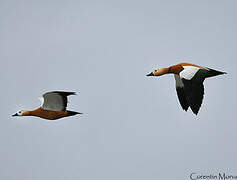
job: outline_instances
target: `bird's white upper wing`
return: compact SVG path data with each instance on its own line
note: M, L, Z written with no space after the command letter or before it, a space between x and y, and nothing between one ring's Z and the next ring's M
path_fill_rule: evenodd
M200 68L192 66L183 66L184 69L179 73L179 76L184 79L189 80L191 80L193 78Z

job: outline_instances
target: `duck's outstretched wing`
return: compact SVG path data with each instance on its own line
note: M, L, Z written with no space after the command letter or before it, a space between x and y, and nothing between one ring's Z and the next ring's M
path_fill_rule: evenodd
M208 69L200 68L202 67L185 66L183 70L179 73L179 77L180 77L182 82L184 86L184 92L186 96L186 99L193 113L197 115L202 103L204 94L204 89L203 82L207 76L208 74Z
M42 103L41 107L46 110L59 111L64 111L66 110L68 99L67 101L67 96L71 95L75 95L75 92L71 92L57 91L52 91L54 92L49 92L45 93L41 99Z

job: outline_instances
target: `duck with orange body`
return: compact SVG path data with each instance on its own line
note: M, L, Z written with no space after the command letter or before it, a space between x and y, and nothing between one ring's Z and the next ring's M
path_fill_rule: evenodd
M161 76L165 74L174 74L175 79L176 83L176 89L179 101L183 109L183 110L187 111L189 107L190 107L193 112L193 113L197 115L201 106L203 100L204 90L203 81L207 78L219 75L226 74L226 72L223 72L197 65L188 63L179 63L181 64L174 65L167 68L162 68L154 70L154 71L147 75L148 76Z
M71 95L75 95L75 92L54 91L53 91L52 92L48 92L43 95L40 99L42 103L41 107L31 111L26 110L22 110L11 116L34 116L39 117L45 119L52 120L56 120L64 117L73 116L77 114L83 114L78 112L66 110L68 99L67 101L67 96Z

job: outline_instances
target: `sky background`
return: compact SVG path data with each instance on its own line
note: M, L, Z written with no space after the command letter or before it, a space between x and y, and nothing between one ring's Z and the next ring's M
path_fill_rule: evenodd
M92 0L50 0L32 1L0 0L0 79L1 85L0 122L0 179L7 180L66 180L129 180L188 179L192 171L201 174L214 174L220 172L237 175L237 153L236 87L237 45L236 0L181 0L177 1L141 0L98 1ZM153 69L170 66L182 62L188 62L228 72L227 75L214 77L205 81L205 94L203 104L197 116L190 111L184 112L179 104L175 89L174 77L170 75L159 77L146 77ZM78 95L69 97L68 109L83 112L83 114L55 121L49 121L34 117L24 117L14 118L10 116L21 109L32 110L41 105L38 99L43 93L54 90L76 91Z

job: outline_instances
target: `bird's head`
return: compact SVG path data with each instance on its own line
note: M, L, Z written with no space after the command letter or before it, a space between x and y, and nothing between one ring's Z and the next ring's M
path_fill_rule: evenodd
M161 68L153 70L150 74L147 74L147 76L160 76L168 73L168 68Z
M28 111L22 110L19 111L13 115L11 116L24 116L28 115Z

